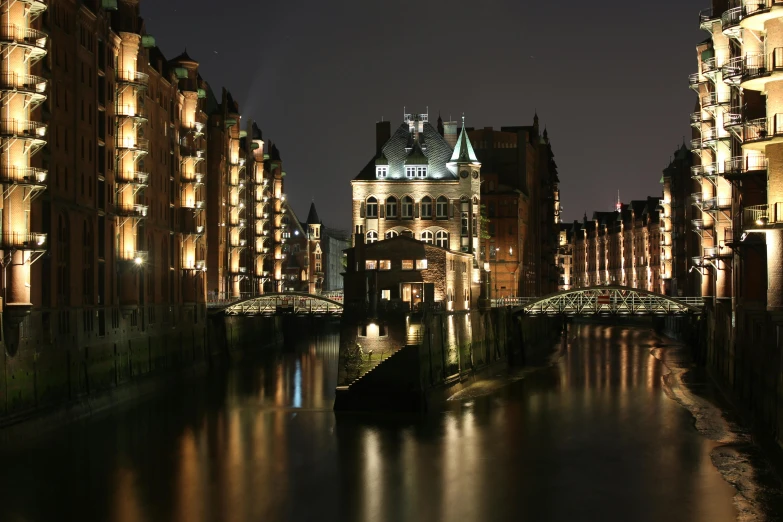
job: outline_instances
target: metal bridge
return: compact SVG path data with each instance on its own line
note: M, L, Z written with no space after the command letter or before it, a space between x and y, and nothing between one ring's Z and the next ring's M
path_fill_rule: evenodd
M700 314L704 305L703 297L692 297L676 298L643 290L620 286L600 286L563 291L541 298L509 298L492 300L491 307L511 307L515 313L527 315L558 315L581 316L608 315L625 316L677 315Z
M342 294L327 294L315 295L304 293L285 292L287 293L271 293L249 297L228 303L224 303L219 306L209 306L213 311L236 316L240 315L251 316L289 314L294 315L339 316L343 312Z

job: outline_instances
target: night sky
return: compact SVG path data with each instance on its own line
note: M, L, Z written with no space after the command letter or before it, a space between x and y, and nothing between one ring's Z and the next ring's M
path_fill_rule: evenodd
M301 220L313 199L326 226L350 229L350 181L374 154L374 123L382 118L401 124L404 106L411 112L428 112L433 123L439 115L457 120L465 112L467 126L531 125L534 110L548 129L559 170L565 220L580 219L585 211L610 210L619 189L622 201L660 194L659 176L684 136L690 140L689 116L697 99L687 85L687 74L696 71L695 45L708 35L698 30L698 12L709 5L709 0L661 0L656 2L559 0L408 1L332 0L327 2L279 0L141 0L148 31L169 58L184 50L201 63L201 74L218 93L223 85L238 99L243 117L258 120L266 141L273 140L280 149L286 173L286 191Z

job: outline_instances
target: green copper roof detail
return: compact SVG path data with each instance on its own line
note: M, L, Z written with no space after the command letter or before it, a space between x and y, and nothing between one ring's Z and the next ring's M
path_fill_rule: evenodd
M461 132L451 158L451 162L472 163L479 163L471 143L466 133L464 122L464 116L463 118L463 124Z

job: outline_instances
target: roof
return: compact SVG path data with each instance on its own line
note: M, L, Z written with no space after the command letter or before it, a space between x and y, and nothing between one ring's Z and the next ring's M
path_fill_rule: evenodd
M466 131L464 124L464 117L463 120L463 126L455 148L451 157L451 162L472 163L478 163L478 160L476 156L472 145Z
M197 63L196 61L191 58L188 54L186 48L181 54L175 57L170 60L172 62L188 62Z
M307 219L306 224L311 225L318 224L322 224L318 216L314 202L312 202L309 211Z
M421 247L420 251L423 256L426 249L432 249L441 250L459 256L472 258L473 254L459 251L451 250L433 244L425 243L414 238L403 235L399 235L392 238L380 240L372 243L364 244L365 255L372 259L371 255L371 251L379 251L378 254L383 254L388 251L393 251L399 248L398 242L412 242L414 246ZM356 247L352 247L345 250L350 250Z
M386 180L398 180L411 181L405 175L405 163L411 153L419 150L428 163L427 179L448 180L457 180L457 174L449 169L448 165L453 151L451 147L432 125L428 122L423 122L419 142L413 140L408 124L404 123L399 126L382 148L380 154L373 157L353 180L376 180L376 158L383 164L383 158L387 159L389 167Z

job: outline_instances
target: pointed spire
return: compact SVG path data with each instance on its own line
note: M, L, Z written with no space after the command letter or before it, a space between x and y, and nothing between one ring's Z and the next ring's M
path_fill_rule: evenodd
M308 215L306 223L308 225L317 225L322 224L317 213L316 208L314 202L311 202L311 204Z
M462 129L451 158L451 162L471 163L479 163L471 143L467 135L465 128L465 117L463 113L462 120Z

